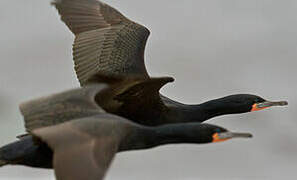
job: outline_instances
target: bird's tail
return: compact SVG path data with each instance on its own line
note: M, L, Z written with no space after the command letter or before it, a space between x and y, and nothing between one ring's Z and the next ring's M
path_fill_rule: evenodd
M20 144L23 144L21 140L6 145L0 148L0 167L11 164L21 157L22 157L22 149L21 151L22 145Z
M32 136L29 135L24 137L19 140L4 146L0 148L0 167L11 164L12 165L23 165L32 167L47 168L51 168L52 154L51 150L46 146L42 144L41 145L37 144L36 143Z

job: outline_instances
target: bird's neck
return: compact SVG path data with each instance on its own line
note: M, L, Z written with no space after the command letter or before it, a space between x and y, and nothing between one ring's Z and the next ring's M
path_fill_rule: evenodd
M230 106L230 105L222 99L216 99L201 104L193 105L182 105L174 106L170 107L171 112L166 116L166 120L164 120L168 123L173 122L171 123L182 122L203 122L214 117L229 114L233 114L237 113L234 108L228 106Z
M169 110L161 116L160 120L157 121L162 123L158 124L158 125L171 123L192 122L203 122L214 117L227 114L241 113L243 112L236 112L236 108L232 107L231 107L230 103L226 97L221 98L208 101L201 104L193 105L188 105L177 102L168 98L164 96L162 96L162 100Z
M218 99L214 100L213 100L197 105L190 105L193 113L192 117L193 116L197 116L192 118L194 118L194 119L191 119L195 121L195 119L196 118L198 118L200 122L203 122L214 117L228 114L232 114L235 113L229 110L232 110L228 108L226 104L222 102Z
M194 111L198 112L198 116L199 114L199 112L203 112L204 115L205 113L204 121L211 118L218 116L230 114L234 114L250 112L245 109L247 108L242 108L236 104L232 103L228 98L225 97L221 98L208 101L199 105L193 105Z
M197 129L196 123L187 123L185 124L173 124L154 127L145 127L139 128L125 137L119 147L119 151L136 150L152 148L158 146L167 144L190 143L206 143L210 140L205 138L202 134L200 135L195 133L191 133L193 129Z

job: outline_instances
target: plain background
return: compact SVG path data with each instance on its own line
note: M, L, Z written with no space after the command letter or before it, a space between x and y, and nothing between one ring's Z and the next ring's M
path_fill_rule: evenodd
M269 100L289 100L289 107L274 108L252 113L219 117L208 121L235 131L246 131L254 134L254 138L247 140L233 140L221 143L202 145L169 145L150 150L124 153L118 154L107 176L107 180L151 180L156 179L183 180L204 179L208 180L233 179L295 179L297 172L297 126L296 115L297 96L296 92L297 42L297 0L191 0L178 1L166 0L106 0L105 2L115 7L131 19L148 27L152 31L146 50L146 66L151 75L156 76L168 75L174 77L176 81L162 89L162 93L176 100L189 104L200 103L211 99L239 93L250 93L259 95ZM18 109L18 104L24 101L79 86L74 72L71 51L73 36L59 18L55 9L49 5L50 0L0 0L0 101L1 105L0 112L1 123L0 134L0 146L13 141L16 135L24 133L23 121ZM0 179L54 179L53 171L18 167L5 167L0 169Z

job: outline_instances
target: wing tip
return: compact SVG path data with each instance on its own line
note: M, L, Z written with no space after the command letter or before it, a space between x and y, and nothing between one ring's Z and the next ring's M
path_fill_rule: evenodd
M67 3L67 1L69 2L70 1L71 3L71 0L56 0L51 0L51 3L50 4L54 6L56 6L60 4ZM101 0L85 0L86 3L99 3L101 5L107 5L105 3L100 1ZM74 1L76 0L72 0L73 1ZM77 0L76 1L77 2Z
M165 77L166 81L169 83L174 82L176 80L172 77Z
M175 81L176 80L172 77L168 77L170 76L166 77L161 77L151 78L152 81L162 82L160 83L164 84L171 83Z
M60 3L61 3L61 0L53 0L49 3L53 6L55 6Z
M29 102L30 101L25 101L27 102L23 102L19 104L19 109L22 115L24 115L25 114L27 110L26 110L28 106Z

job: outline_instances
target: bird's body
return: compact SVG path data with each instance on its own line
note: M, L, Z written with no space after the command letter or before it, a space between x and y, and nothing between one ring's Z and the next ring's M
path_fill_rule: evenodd
M99 106L95 102L96 96L105 91L111 89L101 83L81 88L60 93L28 102L21 105L21 111L24 116L26 129L29 135L21 137L18 141L0 148L0 165L5 165L10 164L44 168L54 168L56 176L58 180L78 180L82 179L91 180L97 180L103 178L114 156L118 152L142 149L146 149L166 144L179 143L192 143L201 144L227 140L236 137L252 137L247 133L232 133L223 128L214 125L195 123L182 123L166 125L155 127L144 126L115 115L107 113Z

